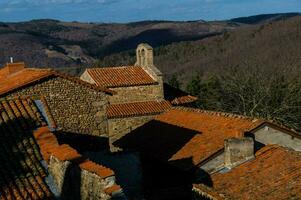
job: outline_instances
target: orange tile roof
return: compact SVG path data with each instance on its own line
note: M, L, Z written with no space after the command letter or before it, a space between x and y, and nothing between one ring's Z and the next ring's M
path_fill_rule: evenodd
M87 72L92 78L95 81L96 85L110 88L117 87L135 86L142 85L146 85L157 84L157 82L146 72L140 67L134 66L123 66L121 67L115 67L97 68L93 68L87 69Z
M101 165L95 163L84 157L80 154L73 148L66 144L64 144L60 145L56 137L53 133L51 133L47 127L42 127L40 128L34 132L34 136L41 150L42 155L45 161L49 162L50 158L51 155L55 157L61 161L70 161L76 163L80 168L96 174L103 178L109 177L114 175L114 172L110 169Z
M192 103L198 100L198 98L190 95L188 95L184 96L178 97L172 100L171 103L174 105L182 105Z
M0 186L0 199L22 199L26 200L35 199L53 199L53 195L44 180L48 173L42 165L41 161L49 162L50 156L54 156L61 161L70 161L78 164L80 168L96 174L103 178L113 176L114 172L110 169L98 164L92 162L85 158L74 149L68 145L64 144L60 145L55 135L49 129L35 102L36 98L24 98L26 99L17 98L15 99L0 99Z
M0 100L0 170L0 198L13 199L52 199L53 196L44 180L47 173L41 163L42 159L39 149L31 132L35 128L46 125L40 113L38 112L33 100L29 99L24 100L17 99L13 100Z
M4 68L0 69L0 95L2 95L25 86L29 84L31 84L41 80L52 76L59 77L66 79L85 86L95 90L105 92L109 94L113 94L114 92L110 90L103 87L98 87L92 84L90 84L75 77L68 76L50 69L46 69L24 68L19 68L18 70L14 70L13 73L9 73L8 70L10 66L5 66Z
M189 109L179 108L177 109L173 109L158 116L154 120L135 130L131 133L117 141L114 145L119 146L125 149L129 148L144 152L157 159L164 161L168 161L169 163L186 170L190 169L204 161L216 153L224 148L224 139L243 136L244 133L253 129L261 125L264 121L230 114L206 111L195 109Z
M278 200L297 199L301 199L301 153L275 145L268 145L256 153L256 159L250 161L238 166L230 171L225 173L217 173L212 175L213 189L229 199L242 200L260 199L271 200L277 199Z
M109 105L107 108L107 117L110 118L120 118L136 116L147 115L152 115L161 113L171 108L171 104L167 101L163 100L159 101L155 101L139 102L131 103L119 104Z
M166 83L164 83L164 95L165 99L169 101L174 105L176 106L188 104L192 103L198 100L198 98L194 96L192 96L185 92L179 89L173 87Z

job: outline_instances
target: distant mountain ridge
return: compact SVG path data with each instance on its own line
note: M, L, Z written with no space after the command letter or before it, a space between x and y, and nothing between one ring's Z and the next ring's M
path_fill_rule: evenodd
M299 16L301 16L301 13L279 13L277 14L265 14L257 15L253 16L245 17L234 18L230 20L231 22L247 24L252 24L267 23L267 22L283 20L294 17Z
M174 43L189 41L196 41L230 32L244 27L253 26L264 21L276 21L296 16L296 13L288 13L286 14L279 14L254 16L223 21L215 21L207 22L202 20L182 22L164 21L144 21L125 24L111 23L112 24L97 23L62 22L57 20L46 19L38 20L33 20L28 22L10 23L0 22L0 66L8 62L10 57L14 57L14 61L25 61L28 66L39 67L46 67L67 68L89 66L96 62L96 61L110 55L126 51L132 51L140 42L146 42L150 44L154 47L165 46Z
M270 21L267 23L261 23L254 25L241 26L235 29L216 36L206 38L202 40L192 41L184 41L154 48L155 56L154 60L156 65L167 77L166 81L171 75L176 74L181 82L185 83L197 74L207 77L211 74L222 74L223 69L237 66L265 68L272 71L277 68L283 71L283 74L287 76L292 75L301 74L301 59L300 55L301 49L301 16L287 18L280 20ZM99 61L99 66L117 65L121 65L134 62L135 58L134 54L130 52L123 52L105 57Z

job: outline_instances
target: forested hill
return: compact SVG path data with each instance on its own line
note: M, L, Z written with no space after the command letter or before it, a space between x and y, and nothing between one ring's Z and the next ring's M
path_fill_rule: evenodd
M297 16L289 19L282 19L239 28L232 31L228 31L220 35L196 41L174 43L166 46L159 47L155 49L155 63L162 71L166 75L165 80L175 87L180 87L195 96L199 98L196 106L203 109L214 110L239 114L271 120L297 130L301 132L301 35L301 17ZM104 66L111 66L134 62L134 56L132 51L109 56L99 61L99 65Z
M96 59L108 55L136 48L137 44L144 42L150 43L154 47L180 41L196 40L220 34L226 30L230 30L240 26L242 26L235 23L221 22L207 22L203 21L183 22L155 21L148 21L125 24L102 24L92 23L64 22L53 20L34 20L34 21L15 23L0 23L0 66L9 60L12 55L18 61L25 61L29 66L46 67L59 67L86 66L95 62Z
M242 66L253 67L257 66L268 69L281 68L288 71L288 69L297 68L294 72L300 71L301 67L301 17L297 16L289 19L274 21L258 25L244 27L231 31L227 31L220 35L201 40L180 42L155 48L155 64L167 75L178 74L179 79L184 81L189 80L197 71L201 74L206 75L211 72L220 73L222 69L237 66ZM99 64L105 66L112 66L134 62L134 51L112 55L101 59Z
M221 34L225 32L256 24L265 23L290 18L299 14L295 13L281 14L261 15L235 19L231 20L206 22L201 20L197 21L180 22L170 21L146 21L124 24L110 23L112 24L96 23L65 22L54 20L35 20L26 22L10 23L0 22L0 66L8 62L10 57L14 57L15 61L25 61L28 66L65 68L78 67L85 67L92 64L99 58L116 53L134 49L140 42L146 42L150 44L154 47L164 46L170 44L185 41L195 41Z

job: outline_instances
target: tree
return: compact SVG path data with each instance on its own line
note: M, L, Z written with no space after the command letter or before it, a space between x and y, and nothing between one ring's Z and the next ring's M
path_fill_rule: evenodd
M168 79L168 84L173 87L179 89L181 85L180 80L179 82L177 74L173 74L169 80Z

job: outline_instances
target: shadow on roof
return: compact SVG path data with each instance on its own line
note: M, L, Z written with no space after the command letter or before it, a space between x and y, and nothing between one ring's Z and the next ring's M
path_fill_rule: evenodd
M170 162L168 163L181 168L193 168L194 166L191 160L183 159L173 160L169 160L186 145L196 134L200 134L199 132L192 130L172 125L155 120L153 120L136 129L115 142L114 143L116 146L126 150L135 150L141 152L151 157L159 160L163 162Z

